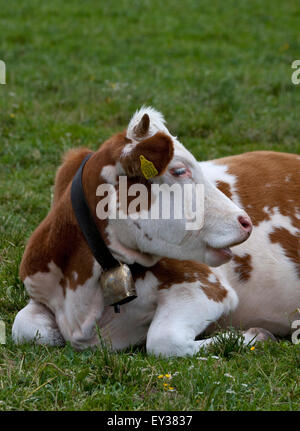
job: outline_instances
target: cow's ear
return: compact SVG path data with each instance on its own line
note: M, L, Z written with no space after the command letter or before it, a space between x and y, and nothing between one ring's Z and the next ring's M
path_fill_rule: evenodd
M150 126L150 118L148 114L146 113L145 113L139 122L133 128L131 133L134 140L138 141L146 138L149 132Z
M173 143L171 137L162 132L158 132L150 138L145 139L140 142L135 144L129 151L125 151L125 153L121 159L121 162L126 173L129 177L144 176L147 180L153 177L162 175L173 157L174 151Z

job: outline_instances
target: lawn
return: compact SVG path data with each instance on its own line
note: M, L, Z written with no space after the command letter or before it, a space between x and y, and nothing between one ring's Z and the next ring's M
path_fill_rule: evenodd
M55 172L65 151L72 147L87 146L95 150L109 136L125 127L133 112L143 104L149 104L164 113L170 129L201 161L251 150L264 149L300 153L300 87L291 83L291 63L300 57L299 0L233 1L121 0L117 1L77 0L42 2L35 0L20 0L16 3L0 0L0 59L6 62L7 85L0 85L0 318L6 323L7 345L0 345L0 410L76 410L80 409L143 410L298 410L300 406L300 348L287 340L258 346L253 350L232 346L232 350L219 346L213 351L190 358L162 360L149 356L141 349L116 354L101 350L77 352L67 345L64 349L29 345L16 347L10 340L11 326L16 312L25 305L28 297L18 276L18 269L27 239L49 210Z

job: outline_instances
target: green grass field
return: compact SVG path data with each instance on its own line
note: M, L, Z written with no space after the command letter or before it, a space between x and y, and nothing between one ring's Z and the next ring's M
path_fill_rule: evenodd
M16 312L27 303L27 295L18 277L18 269L26 241L49 209L55 171L65 150L73 147L87 146L95 150L109 136L125 127L133 112L143 104L149 104L164 113L170 129L201 161L251 150L264 149L300 153L300 87L291 83L291 62L300 57L299 0L235 1L159 0L109 1L84 0L40 2L36 0L20 0L16 3L0 0L0 58L6 62L8 85L0 85L0 317L7 327L7 345L0 345L0 410L75 410L79 409L144 410L300 410L300 364L299 347L285 341L257 346L255 350L219 346L212 352L191 358L162 360L146 355L143 349L115 354L100 350L78 353L70 347L52 348L30 345L16 347L10 340L11 326ZM172 379L158 377L170 373Z

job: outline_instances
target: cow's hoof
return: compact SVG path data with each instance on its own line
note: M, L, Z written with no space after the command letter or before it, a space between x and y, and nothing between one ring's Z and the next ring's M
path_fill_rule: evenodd
M276 337L269 331L263 328L259 328L253 327L255 328L250 328L243 334L246 335L248 339L250 337L252 340L253 338L253 343L258 342L270 340L275 341L277 341Z

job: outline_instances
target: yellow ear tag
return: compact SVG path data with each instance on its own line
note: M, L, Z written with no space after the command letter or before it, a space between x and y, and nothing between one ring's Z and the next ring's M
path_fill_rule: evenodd
M145 158L143 155L140 155L141 169L142 172L144 176L147 180L159 174L153 163Z

